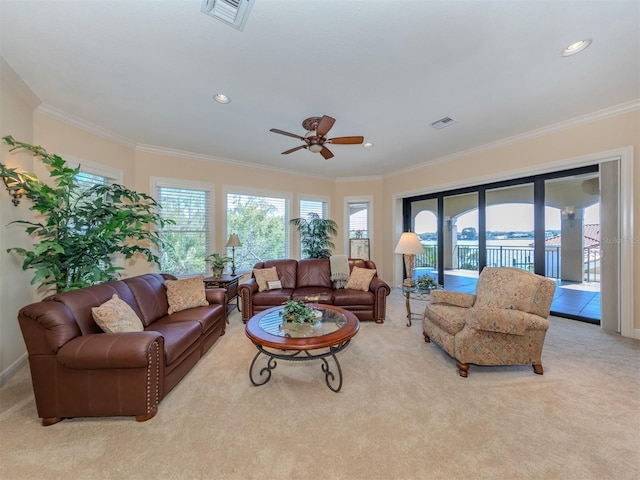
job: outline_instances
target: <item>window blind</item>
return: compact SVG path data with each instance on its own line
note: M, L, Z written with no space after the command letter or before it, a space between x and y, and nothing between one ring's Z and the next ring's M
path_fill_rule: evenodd
M200 273L207 271L205 259L209 253L210 239L210 195L209 191L187 188L171 187L158 185L156 198L161 207L160 213L163 219L172 219L176 224L164 226L159 233L163 242L160 253L162 271L176 275L182 275Z

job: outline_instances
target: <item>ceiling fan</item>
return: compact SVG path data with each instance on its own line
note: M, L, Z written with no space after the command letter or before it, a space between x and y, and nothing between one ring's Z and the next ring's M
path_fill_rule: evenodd
M327 160L335 156L324 144L362 144L364 137L360 136L337 137L333 138L326 138L327 134L335 122L334 118L325 115L321 117L311 117L306 119L301 123L307 132L304 136L273 128L269 131L276 133L300 139L304 144L283 152L281 154L289 154L303 148L315 153L319 153Z

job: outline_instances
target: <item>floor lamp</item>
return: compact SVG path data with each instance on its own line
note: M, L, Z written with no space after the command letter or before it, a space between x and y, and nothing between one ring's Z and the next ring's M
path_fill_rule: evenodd
M415 255L418 254L424 253L424 249L416 233L412 232L403 232L395 249L395 253L403 255L405 267L405 273L406 277L403 282L403 286L410 287L415 287L415 282L413 279L413 272L415 265Z
M234 234L231 234L225 246L228 247L226 248L231 247L232 249L232 269L231 274L235 276L235 248L237 247L241 247L242 245L237 234L233 233Z

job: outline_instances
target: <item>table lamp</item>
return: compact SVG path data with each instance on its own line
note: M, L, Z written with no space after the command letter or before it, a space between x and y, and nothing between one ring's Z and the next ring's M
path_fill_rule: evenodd
M407 287L415 287L415 282L413 279L413 272L415 264L415 255L417 254L424 253L424 249L416 233L412 232L403 232L395 249L395 253L402 254L404 259L406 277L403 282L403 285Z
M235 276L235 248L238 247L242 246L242 245L237 234L233 233L229 237L228 241L225 246L228 248L229 247L233 248L232 249L232 269L231 274Z

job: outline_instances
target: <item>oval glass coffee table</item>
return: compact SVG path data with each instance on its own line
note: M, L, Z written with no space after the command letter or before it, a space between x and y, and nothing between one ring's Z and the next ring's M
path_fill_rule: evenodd
M349 344L351 339L359 330L359 320L354 314L341 308L329 305L313 305L308 306L317 310L319 318L315 323L295 326L288 322L284 322L280 316L283 306L274 307L258 313L248 321L245 328L246 334L258 350L251 364L249 373L252 384L258 386L266 384L271 379L271 371L277 367L277 360L300 361L321 360L327 386L334 392L338 392L342 386L342 372L336 354L345 349ZM266 366L260 367L257 360L263 355L267 358ZM333 359L338 373L332 372L328 359Z

